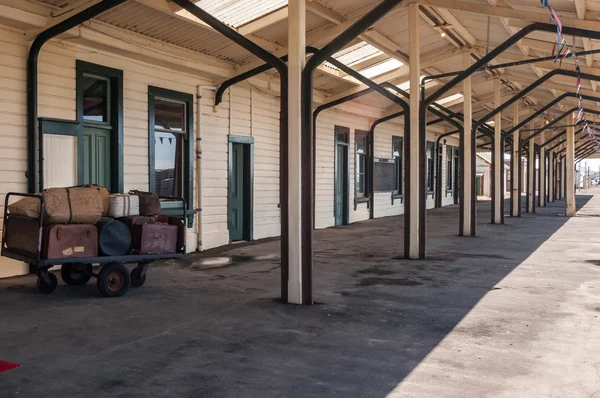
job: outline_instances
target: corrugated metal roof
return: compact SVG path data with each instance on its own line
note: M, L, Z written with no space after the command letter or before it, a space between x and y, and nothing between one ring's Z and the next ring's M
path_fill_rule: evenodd
M228 25L237 28L258 18L284 7L288 4L288 0L200 0L195 3L196 5Z
M191 24L182 24L180 17L168 15L136 2L129 1L118 7L99 16L98 20L147 36L221 59L238 63L243 59L247 59L252 56L249 52L217 32L205 27L195 26Z

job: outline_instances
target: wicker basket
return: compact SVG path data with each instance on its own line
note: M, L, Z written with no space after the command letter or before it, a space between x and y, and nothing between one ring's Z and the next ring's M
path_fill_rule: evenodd
M75 188L52 188L44 190L42 193L45 203L45 207L44 224L95 224L102 216L103 209L102 198L97 188L77 187Z

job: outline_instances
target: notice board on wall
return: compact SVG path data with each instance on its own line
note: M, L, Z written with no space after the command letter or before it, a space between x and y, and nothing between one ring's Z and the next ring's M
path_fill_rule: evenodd
M396 190L396 168L395 159L391 158L375 158L374 161L373 178L374 192L392 192Z

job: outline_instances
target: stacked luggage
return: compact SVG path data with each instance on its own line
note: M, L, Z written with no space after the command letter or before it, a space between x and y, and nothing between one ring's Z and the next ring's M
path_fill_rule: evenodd
M39 231L40 201L35 198L24 198L8 206L10 216L7 220L7 228L11 232L5 236L5 245L11 249L33 254L40 250L43 259L80 258L106 256L120 256L130 254L170 254L180 252L185 245L185 225L180 218L163 215L159 198L156 194L138 191L131 191L127 194L111 194L103 187L90 185L81 187L47 189L39 194L44 200L43 230Z

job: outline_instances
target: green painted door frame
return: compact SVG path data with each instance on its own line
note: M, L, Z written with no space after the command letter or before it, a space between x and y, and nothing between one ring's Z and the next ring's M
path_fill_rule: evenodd
M253 137L235 136L229 135L228 186L228 202L227 206L229 237L230 243L234 241L244 240L249 241L253 240L253 197L254 189L253 185L254 169L254 141Z
M82 123L83 127L78 135L78 150L77 159L79 184L90 182L96 182L97 180L87 181L88 178L97 178L102 176L103 180L109 182L107 188L113 192L124 192L124 165L123 112L123 71L78 60L76 60L76 69L77 122ZM85 75L91 75L108 80L109 84L110 106L108 110L109 118L109 123L97 123L83 119L83 104L83 81ZM90 170L91 160L99 160L99 149L110 163L99 170ZM86 149L86 135L88 146ZM85 161L88 166L83 166ZM91 136L95 137L90 141ZM92 153L93 148L96 152Z
M350 155L349 152L349 128L339 126L335 126L334 171L334 213L335 225L345 225L349 224L349 168Z
M109 188L111 185L111 156L110 151L111 135L111 131L106 129L98 129L86 127L83 133L83 161L82 159L83 184L96 184Z

